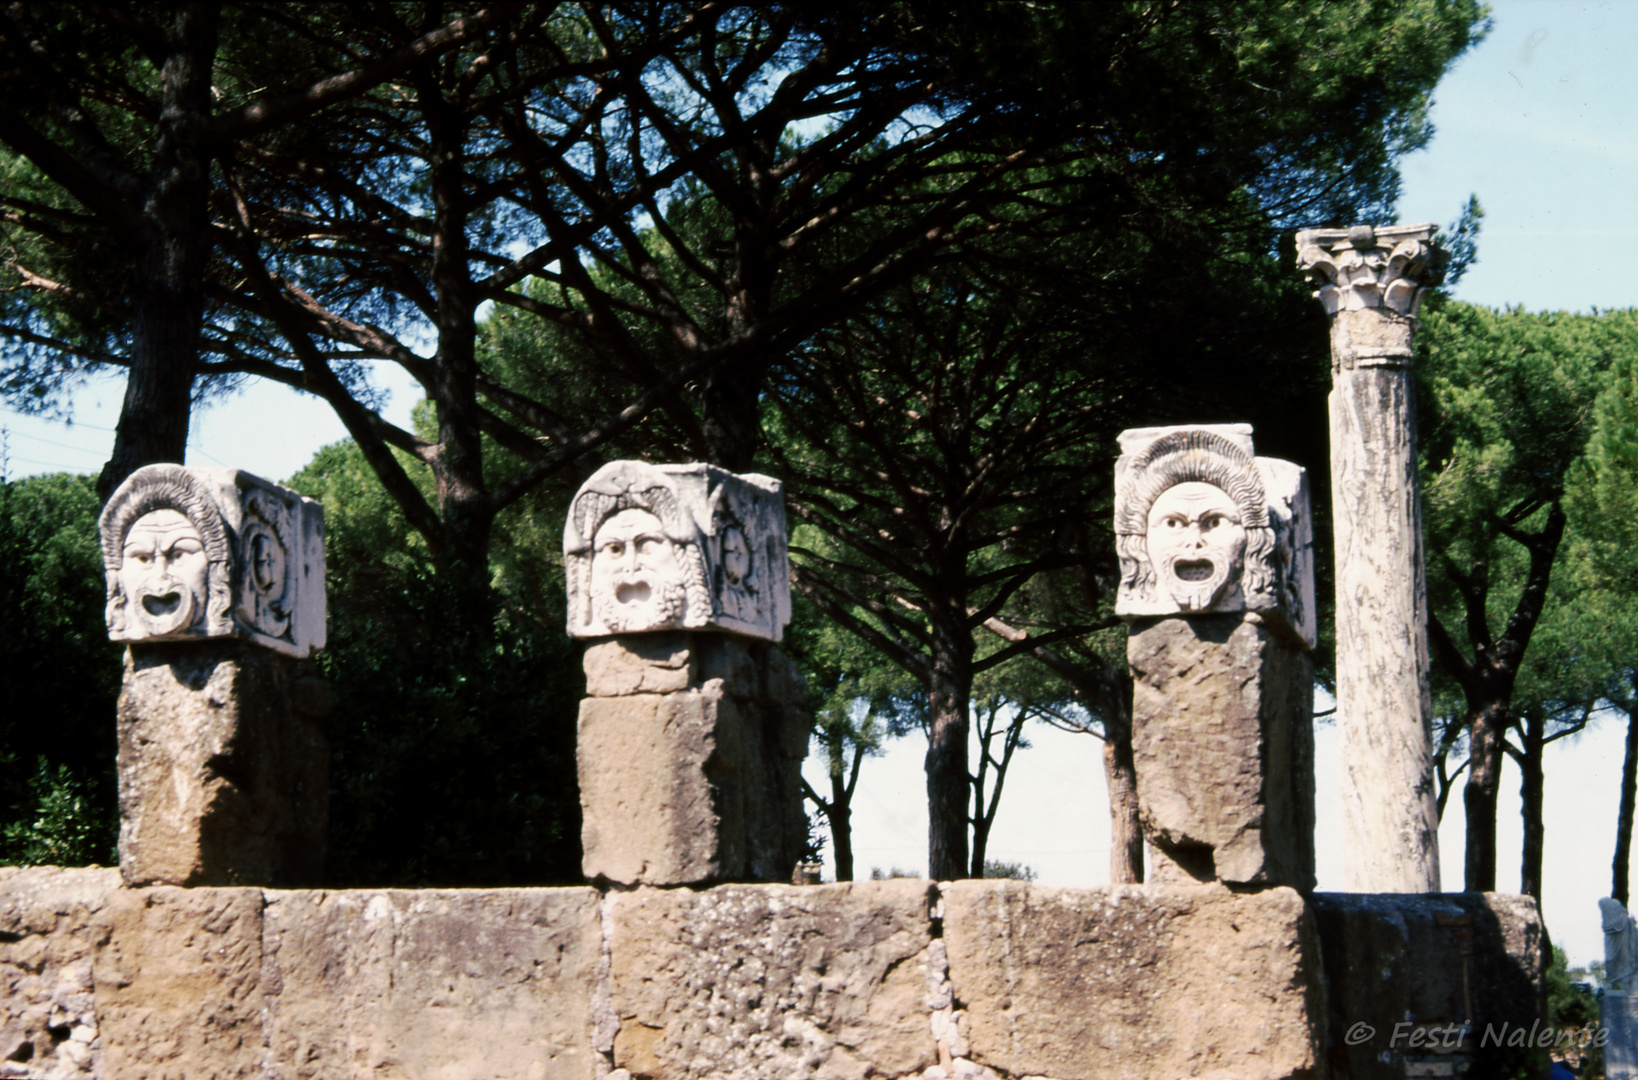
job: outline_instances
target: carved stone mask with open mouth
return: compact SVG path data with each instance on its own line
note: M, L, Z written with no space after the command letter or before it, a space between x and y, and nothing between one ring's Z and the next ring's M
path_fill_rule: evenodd
M1247 543L1239 507L1226 492L1212 484L1193 481L1175 485L1158 496L1149 511L1146 541L1147 551L1160 583L1183 611L1205 611L1238 587Z
M148 512L133 523L125 540L119 578L126 601L127 616L132 626L141 629L147 637L161 638L188 630L205 609L209 563L201 536L187 517L175 510L165 509Z
M607 630L616 633L636 632L680 626L686 603L686 589L674 542L666 535L660 519L648 511L633 508L611 515L596 532L593 542L590 589L594 613Z

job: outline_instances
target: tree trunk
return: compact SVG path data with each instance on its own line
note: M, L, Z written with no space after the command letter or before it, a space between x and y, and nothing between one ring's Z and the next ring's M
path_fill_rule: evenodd
M1129 728L1118 742L1106 736L1102 751L1111 812L1110 879L1112 884L1140 884L1144 882L1143 841L1139 817L1135 773Z
M823 807L831 832L837 882L854 880L853 852L851 844L851 795L839 769L831 771L831 801Z
M1612 885L1611 896L1624 906L1628 904L1629 888L1629 868L1635 804L1635 795L1638 791L1638 708L1628 712L1628 717L1615 848L1612 870Z
M992 705L982 709L977 737L978 745L978 759L976 772L970 774L971 830L971 846L969 858L969 875L978 880L985 877L984 863L987 850L987 842L992 816L986 813L986 791L997 712Z
M484 483L477 382L475 306L468 257L464 119L459 109L442 101L441 91L429 73L418 80L429 131L431 192L434 206L431 277L435 294L438 341L434 383L429 389L437 412L438 448L434 464L440 512L449 549L445 554L449 564L465 564L477 576L487 577L488 542L493 521Z
M1469 773L1464 792L1464 805L1466 816L1465 887L1467 891L1495 892L1497 868L1496 830L1498 789L1503 756L1502 743L1509 721L1506 703L1493 701L1474 711L1470 725L1470 755Z
M1111 829L1110 852L1110 879L1112 884L1141 884L1145 876L1143 843L1137 794L1137 782L1132 742L1132 680L1124 670L1109 669L1101 677L1100 708L1104 721L1103 759L1109 798Z
M752 468L754 456L761 443L761 431L758 413L761 382L765 367L760 358L727 362L716 369L707 377L703 393L703 427L707 443L706 452L712 463L735 472L746 472Z
M1542 873L1544 842L1544 753L1546 719L1535 709L1522 719L1521 738L1524 752L1520 761L1521 814L1523 821L1523 840L1521 866L1521 892L1535 898L1539 904L1542 894Z
M1023 740L1023 729L1031 713L1021 705L1013 704L1014 713L1001 733L1003 747L999 760L991 754L996 722L1002 709L992 706L985 709L986 716L980 736L980 760L978 777L973 786L973 849L971 861L971 873L974 878L986 877L987 846L1013 756ZM993 782L986 794L984 778L988 771L993 771Z
M210 159L200 142L211 105L211 76L217 44L218 4L188 2L176 8L169 37L172 47L161 68L161 108L153 161L145 181L141 213L145 238L134 262L130 368L112 453L96 484L103 501L136 469L155 462L184 462L194 377L205 304L203 277L211 246L209 230Z
M964 605L956 608L953 619L936 612L931 620L932 674L929 689L929 745L925 761L929 817L929 873L932 880L956 880L969 876L968 839L970 781L967 763L970 694L972 679L972 640L963 623Z

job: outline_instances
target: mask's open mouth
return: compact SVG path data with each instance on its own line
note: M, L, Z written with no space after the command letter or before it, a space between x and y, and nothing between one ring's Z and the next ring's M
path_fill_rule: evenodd
M181 594L175 591L162 594L149 594L142 596L141 605L148 615L154 617L167 617L175 615L181 607Z
M1173 566L1173 573L1179 580L1187 582L1203 582L1209 580L1213 575L1215 567L1212 562L1205 560L1189 560L1176 562Z
M645 582L622 583L616 586L614 593L616 601L621 604L645 603L649 600L651 593L650 586Z

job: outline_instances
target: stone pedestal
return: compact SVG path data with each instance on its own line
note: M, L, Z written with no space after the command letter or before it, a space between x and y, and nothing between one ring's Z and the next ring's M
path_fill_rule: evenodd
M1254 615L1221 614L1133 621L1127 657L1134 677L1133 748L1142 825L1156 860L1151 881L1217 880L1236 884L1289 885L1305 892L1314 888L1314 814L1312 704L1313 667L1308 653L1271 633Z
M1442 276L1442 254L1431 246L1432 224L1378 229L1308 230L1298 234L1299 263L1319 287L1317 294L1331 318L1333 389L1330 399L1332 484L1337 604L1337 700L1342 747L1346 882L1353 891L1431 892L1441 889L1431 751L1427 606L1417 459L1412 337L1420 299Z
M1608 1035L1603 1048L1606 1080L1638 1080L1638 999L1624 992L1607 992L1600 1003L1600 1021Z
M121 874L128 885L310 885L319 882L325 853L328 798L328 747L316 720L330 709L329 688L309 663L236 640L133 645L129 649L118 711L118 753Z
M583 871L589 879L620 884L675 885L727 881L789 882L807 838L799 775L810 728L800 676L777 646L747 638L711 633L672 632L624 635L590 644L584 658L588 686L579 713L577 756L582 813Z
M1327 1076L1352 1080L1399 1080L1406 1077L1480 1078L1545 1075L1526 1070L1544 1044L1538 1041L1548 1022L1539 1013L1544 936L1539 910L1531 897L1489 893L1451 893L1430 895L1322 893L1309 898L1322 952L1328 1002Z
M943 931L955 999L964 1007L967 1057L1008 1077L1143 1078L1212 1077L1227 1080L1295 1080L1323 1075L1322 1057L1326 1043L1323 971L1312 918L1303 897L1286 888L1239 895L1220 885L1200 887L1116 886L1091 890L1054 889L1003 881L962 881L943 887ZM946 1075L988 1077L997 1073L952 1071Z

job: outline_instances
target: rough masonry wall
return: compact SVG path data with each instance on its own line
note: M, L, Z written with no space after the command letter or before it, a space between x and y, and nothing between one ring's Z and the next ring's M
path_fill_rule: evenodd
M915 1077L936 1060L927 1007L934 890L925 881L899 880L815 886L727 886L701 892L645 889L608 896L612 969L612 1010L620 1026L612 1041L613 1063L636 1076L723 1080L844 1080L866 1076Z
M1470 893L1421 895L1332 893L1314 895L1312 908L1330 981L1328 1062L1333 1080L1392 1080L1411 1075L1454 1076L1462 1066L1473 1077L1509 1075L1518 1062L1509 1043L1535 1019L1545 941L1535 903L1527 896Z
M906 880L817 886L733 885L698 891L561 889L286 891L245 888L122 888L114 870L0 869L0 1077L210 1080L229 1077L406 1080L654 1080L825 1078L1211 1078L1242 1080L1384 1075L1364 1051L1338 1056L1337 1026L1355 1017L1448 1020L1471 1000L1491 1022L1529 1023L1540 951L1540 921L1527 898L1489 897L1303 897L1286 888L1239 894L1223 886L1066 890L994 880L938 884Z
M954 993L967 1013L971 1056L1015 1076L1042 1074L1058 1077L1309 1077L1316 1074L1326 1035L1317 940L1302 897L1288 887L1240 895L1221 885L1168 889L1122 886L1092 890L1043 888L1002 881L967 881L944 886L945 936Z
M64 1080L95 1075L92 1062L101 1055L92 967L99 946L107 942L97 918L120 883L118 870L97 868L64 871L53 868L0 867L0 1077L37 1077L43 1080Z

